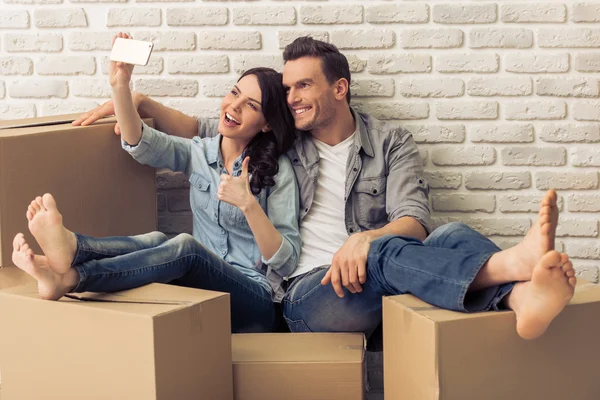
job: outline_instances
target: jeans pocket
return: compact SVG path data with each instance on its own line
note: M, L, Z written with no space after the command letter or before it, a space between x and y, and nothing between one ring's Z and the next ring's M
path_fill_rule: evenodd
M302 319L298 320L291 320L287 318L284 317L285 320L291 332L296 332L294 333L303 332L313 332L310 329Z

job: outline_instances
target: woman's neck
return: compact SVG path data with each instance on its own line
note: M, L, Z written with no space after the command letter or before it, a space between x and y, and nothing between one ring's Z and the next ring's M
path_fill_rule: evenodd
M220 147L221 155L223 159L224 165L230 175L233 170L233 165L235 161L243 152L249 143L225 137L222 137Z

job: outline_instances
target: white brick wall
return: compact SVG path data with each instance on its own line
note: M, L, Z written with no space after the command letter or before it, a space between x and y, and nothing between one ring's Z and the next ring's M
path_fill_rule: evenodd
M600 140L600 4L596 1L458 1L324 0L316 1L230 0L0 0L0 115L2 119L81 111L105 100L110 94L105 73L111 36L120 29L130 32L135 38L155 41L155 51L148 67L136 68L133 86L185 112L200 116L214 113L229 84L242 71L255 65L282 66L280 50L297 36L308 35L337 44L349 58L355 81L352 87L356 107L381 118L394 120L412 130L426 161L426 169L432 188L432 203L436 221L464 220L502 244L514 243L534 221L538 198L546 188L557 188L564 204L560 232L580 274L597 282L600 253L598 249ZM161 228L173 231L190 230L189 211L179 205L186 194L177 176L166 174L163 178L174 183L160 190Z

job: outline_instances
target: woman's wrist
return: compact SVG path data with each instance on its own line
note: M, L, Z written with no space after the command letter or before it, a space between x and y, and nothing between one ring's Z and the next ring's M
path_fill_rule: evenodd
M249 198L246 202L240 209L244 214L244 215L248 216L249 214L253 213L256 208L259 207L259 204L254 196L249 196Z

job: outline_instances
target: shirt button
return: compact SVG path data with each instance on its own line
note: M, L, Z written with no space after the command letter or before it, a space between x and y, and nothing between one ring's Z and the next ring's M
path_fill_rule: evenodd
M351 227L349 230L349 233L353 233L354 231Z
M374 188L372 192L375 194L377 193L377 190L375 189Z
M358 169L357 168L353 168L353 170L355 173Z
M214 213L214 217L217 218L217 213Z
M221 233L224 234L225 234L225 230L223 229L221 229Z
M305 212L308 212L310 210L307 208L306 207Z
M224 256L226 254L226 250L222 250L221 252Z

